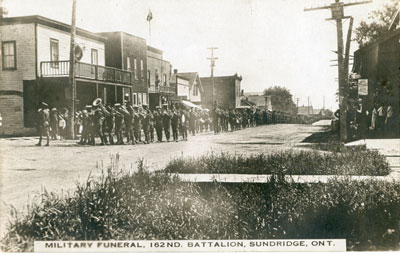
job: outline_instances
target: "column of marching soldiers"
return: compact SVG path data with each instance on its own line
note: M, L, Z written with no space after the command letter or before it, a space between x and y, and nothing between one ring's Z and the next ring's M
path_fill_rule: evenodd
M195 135L201 132L212 131L216 134L223 132L233 131L265 124L288 123L298 123L298 117L276 111L270 111L258 108L224 109L214 106L212 110L196 108L189 108L181 104L164 104L152 111L145 103L141 106L133 105L128 101L123 104L118 103L111 105L103 106L100 99L96 99L93 105L88 105L82 110L75 113L75 132L80 135L79 145L102 145L147 144L155 142L171 141L188 141L188 133ZM49 110L47 103L42 102L39 111L39 124L40 136L38 146L42 144L42 136L47 137L47 147L50 139L55 140L64 138L68 115L67 109L60 115L55 107ZM100 137L100 143L96 143L96 137Z

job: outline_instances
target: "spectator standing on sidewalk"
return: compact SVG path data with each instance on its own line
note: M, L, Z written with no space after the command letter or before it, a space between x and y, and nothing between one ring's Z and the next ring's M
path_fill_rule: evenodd
M40 135L38 144L35 145L40 146L41 146L42 140L42 136L46 136L47 142L45 145L45 146L49 146L50 134L49 135L50 123L50 115L47 103L43 102L41 103L41 107L38 111L39 115L39 129Z
M377 110L377 119L376 123L377 135L378 137L382 137L384 134L385 121L386 115L385 106L383 102L381 102L378 109Z

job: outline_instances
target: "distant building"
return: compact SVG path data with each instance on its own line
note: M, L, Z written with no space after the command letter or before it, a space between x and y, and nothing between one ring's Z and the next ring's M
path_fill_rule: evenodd
M131 81L132 87L130 93L125 92L124 99L131 102L134 105L148 104L147 67L147 44L145 39L123 32L109 32L97 33L106 38L105 45L105 62L106 66L114 67L116 68L125 70L131 73ZM104 91L108 100L106 102L113 98L114 92L105 87Z
M152 109L165 103L169 103L176 95L175 92L177 88L170 86L170 79L172 70L172 65L167 61L163 59L163 51L153 47L147 45L147 77L149 96L149 104Z
M203 87L199 76L197 72L185 72L179 73L175 69L174 72L172 76L171 77L171 86L175 86L177 83L177 89L176 91L177 95L180 99L187 100L195 104L201 105L201 96L203 92ZM187 81L187 86L179 82L179 80L183 80Z
M261 109L268 109L268 101L266 96L264 96L262 92L258 93L244 93L244 95L242 101L244 100L252 105L253 105Z
M55 107L59 109L64 107L69 108L71 104L71 91L68 80L69 72L70 44L70 25L39 16L24 16L20 17L1 18L0 23L1 46L0 77L0 114L2 118L0 129L0 135L14 135L33 134L36 129L37 109L41 101L47 102L51 108ZM105 38L97 34L77 28L76 44L77 50L82 52L81 59L76 65L77 109L81 109L87 104L91 104L95 98L99 97L110 103L123 102L125 93L132 94L131 73L123 70L105 66ZM103 91L114 91L112 98L108 92L106 96Z
M297 113L301 115L310 115L315 114L314 111L313 107L311 106L303 106L305 105L297 107ZM318 111L317 115L319 113Z
M240 99L241 83L242 77L236 74L231 76L226 76L214 77L214 83L215 97L213 103L212 84L212 77L202 77L200 78L204 91L202 95L201 103L203 107L211 109L216 102L218 106L224 108L236 108L240 106Z

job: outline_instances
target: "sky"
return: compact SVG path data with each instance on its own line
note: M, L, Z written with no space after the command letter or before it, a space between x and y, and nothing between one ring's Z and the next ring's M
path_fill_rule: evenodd
M232 75L236 73L243 77L241 87L246 92L261 92L270 86L282 86L288 88L295 98L299 98L299 106L307 105L308 99L314 108L322 108L325 98L325 107L334 111L338 106L335 94L338 88L337 75L337 66L332 66L337 56L332 51L337 50L336 24L325 20L331 16L330 10L304 12L304 7L315 7L332 3L335 0L154 0L77 0L77 26L93 32L124 31L146 39L149 44L164 51L164 59L170 61L174 68L181 72L197 72L202 76L210 76L209 47L218 47L214 54L218 58L214 71L214 76ZM71 25L72 0L3 0L3 4L8 10L8 17L31 15L39 15ZM368 19L368 13L381 7L390 0L375 0L370 4L345 7L345 15L354 16L354 29L363 20ZM149 33L149 23L145 20L150 9L153 15L151 22L151 37ZM346 37L349 22L345 20L343 28ZM350 53L354 52L359 46L352 42ZM344 2L355 2L355 0L344 0Z

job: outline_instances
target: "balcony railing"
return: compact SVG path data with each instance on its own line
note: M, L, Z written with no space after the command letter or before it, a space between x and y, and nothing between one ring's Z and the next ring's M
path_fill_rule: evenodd
M175 94L176 92L176 88L173 86L164 86L150 85L149 89L149 93L171 93Z
M93 80L103 81L115 83L131 84L132 75L131 72L118 69L115 68L96 65L79 62L77 62L75 71L76 77ZM41 77L64 77L69 75L69 61L44 61L40 63L40 69Z

